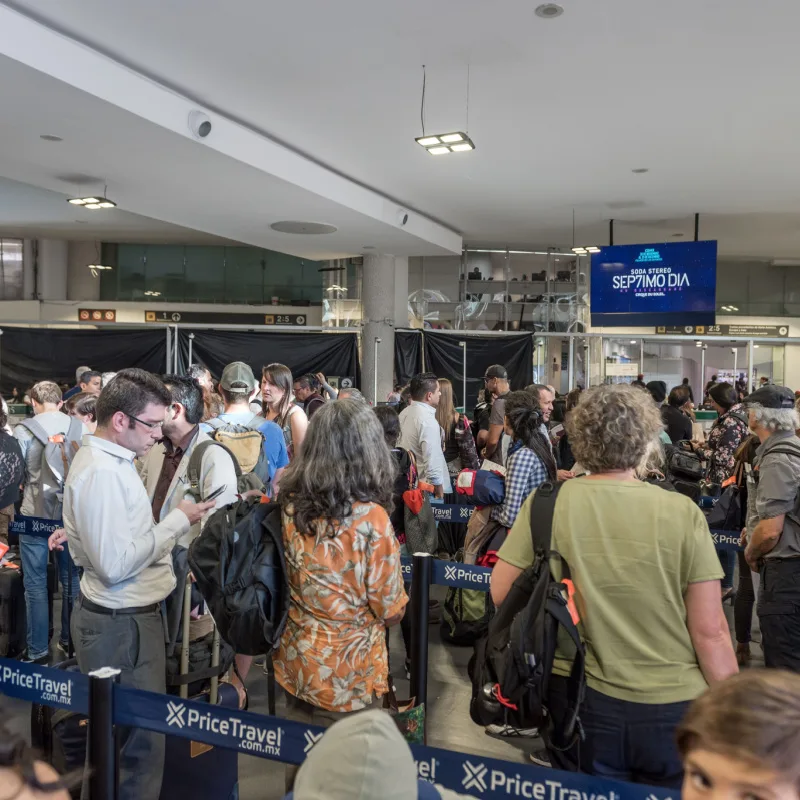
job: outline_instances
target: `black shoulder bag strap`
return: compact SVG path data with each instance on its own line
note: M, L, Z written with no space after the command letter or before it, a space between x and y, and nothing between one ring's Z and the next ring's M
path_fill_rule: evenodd
M585 656L584 647L567 605L550 597L547 599L548 611L568 634L575 645L575 653L568 685L569 709L562 722L559 746L571 746L573 737L580 734L578 716L585 692ZM531 505L530 516L531 534L535 559L539 554L548 559L552 552L559 556L562 567L562 580L571 580L571 575L568 563L555 551L551 551L552 532L555 508L558 495L564 483L553 483L548 481L537 489Z

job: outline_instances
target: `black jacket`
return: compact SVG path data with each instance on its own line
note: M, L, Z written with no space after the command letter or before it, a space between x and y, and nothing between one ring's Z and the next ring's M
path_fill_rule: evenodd
M25 470L25 465L19 444L15 438L0 428L0 510L20 501L20 486L23 481Z
M661 407L661 415L668 435L673 444L675 444L680 441L692 439L692 423L691 419L677 408L667 405Z

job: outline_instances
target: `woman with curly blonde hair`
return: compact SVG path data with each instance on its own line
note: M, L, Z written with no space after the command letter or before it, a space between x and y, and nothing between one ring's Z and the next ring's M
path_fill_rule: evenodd
M553 521L550 566L555 578L561 578L564 561L570 568L586 657L587 693L580 712L584 741L561 741L557 735L569 706L568 681L571 653L558 651L546 701L554 725L543 733L553 766L621 780L680 788L683 770L673 735L689 704L710 685L737 672L736 660L720 600L719 582L722 572L704 516L688 498L638 480L636 473L648 456L662 426L660 414L647 393L623 384L590 388L567 418L566 426L575 457L592 474L566 482L558 494ZM500 606L517 578L534 560L530 523L532 494L524 504L501 550L491 578L491 597ZM546 756L533 753L532 759L541 764Z

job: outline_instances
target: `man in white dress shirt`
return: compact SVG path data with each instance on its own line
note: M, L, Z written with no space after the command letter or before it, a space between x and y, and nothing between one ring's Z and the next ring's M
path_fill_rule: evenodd
M420 373L412 378L410 385L412 404L399 414L401 433L398 446L412 452L416 458L419 480L433 485L435 497L442 498L444 494L452 491L449 474L442 447L443 435L442 430L435 416L441 395L438 379L434 373Z
M97 432L86 437L72 464L65 487L63 517L70 550L76 563L84 569L72 619L72 635L81 672L86 673L108 666L120 669L122 685L160 693L165 693L165 636L160 604L176 586L171 555L174 544L215 505L215 501L196 504L184 499L157 524L153 518L151 503L133 462L136 457L144 458L162 435L162 427L172 397L160 378L139 369L122 370L103 390L96 404ZM158 800L164 764L164 737L139 729L124 729L121 734L119 800Z

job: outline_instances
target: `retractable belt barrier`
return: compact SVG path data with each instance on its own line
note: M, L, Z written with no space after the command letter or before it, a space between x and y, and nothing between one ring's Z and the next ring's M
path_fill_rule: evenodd
M258 757L291 764L300 764L323 735L325 729L292 721L129 688L113 684L113 702L102 711L113 718L106 722L189 739ZM678 792L577 774L419 745L410 745L419 778L477 798L532 798L539 800L677 800ZM0 658L0 692L26 701L67 708L80 713L89 713L89 682L114 680L110 677L92 677ZM116 755L111 736L108 749L101 756L113 759ZM94 721L90 713L90 725L102 724L104 720ZM94 770L103 765L89 764ZM92 713L101 713L97 706Z
M48 538L58 528L63 527L62 521L36 517L32 516L25 516L17 514L9 523L9 534L35 536L43 538Z

